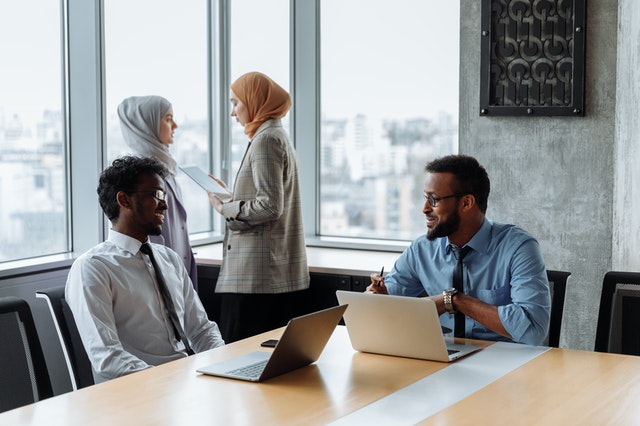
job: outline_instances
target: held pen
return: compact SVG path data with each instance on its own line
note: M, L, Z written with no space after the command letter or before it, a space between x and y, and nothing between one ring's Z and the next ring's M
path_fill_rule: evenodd
M380 274L379 272L379 276L382 280L383 276L384 270L384 265L381 269ZM379 280L376 285L379 286L380 286L380 284L381 280Z

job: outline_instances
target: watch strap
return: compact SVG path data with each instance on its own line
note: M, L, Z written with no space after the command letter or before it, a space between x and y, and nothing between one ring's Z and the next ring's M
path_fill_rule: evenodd
M454 314L455 313L455 309L453 306L453 295L457 293L457 290L453 289L443 290L443 295L444 305L445 311L450 314Z

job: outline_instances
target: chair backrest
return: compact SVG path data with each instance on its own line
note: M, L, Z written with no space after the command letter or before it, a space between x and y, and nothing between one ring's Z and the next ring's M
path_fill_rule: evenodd
M73 389L75 390L95 384L91 364L82 342L72 313L68 305L65 300L65 286L60 286L36 291L36 297L44 299L49 307L61 346Z
M640 355L640 311L639 307L640 297L625 297L621 305L616 307L618 312L614 312L614 296L620 285L640 285L640 272L631 272L612 271L605 273L601 295L595 342L595 351L602 352L617 352L627 354ZM621 345L617 350L610 350L609 344L612 332L618 333ZM620 317L619 321L613 322L617 330L612 330L612 321L617 313ZM640 295L640 286L631 292Z
M53 393L49 375L41 345L29 305L25 300L15 297L1 297L0 302L0 335L2 339L0 346L0 412L5 411L51 397Z
M567 279L571 274L570 272L553 270L547 270L547 276L550 284L552 297L551 302L550 323L548 339L547 345L553 347L558 347L559 344L566 290Z

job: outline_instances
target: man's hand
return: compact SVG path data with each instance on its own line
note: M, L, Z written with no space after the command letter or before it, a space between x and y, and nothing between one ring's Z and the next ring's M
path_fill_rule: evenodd
M366 292L378 294L389 294L384 283L384 278L377 273L370 274L371 281L371 285L366 288Z

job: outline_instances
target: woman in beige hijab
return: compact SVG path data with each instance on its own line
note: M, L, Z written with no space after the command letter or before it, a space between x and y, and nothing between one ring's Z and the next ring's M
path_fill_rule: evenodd
M266 75L255 71L239 77L231 86L232 116L243 126L249 142L235 181L232 201L224 202L213 194L209 194L211 204L226 220L222 265L216 288L221 297L220 327L225 342L231 342L285 325L289 319L301 313L302 293L309 285L309 281L299 189L297 164L294 149L280 119L286 115L291 105L291 98L286 91Z
M166 202L168 207L162 227L162 234L158 236L151 236L151 241L171 248L181 256L195 289L197 290L197 269L195 260L189 240L189 235L187 227L187 214L182 201L181 191L175 178L177 166L169 151L169 147L173 144L174 131L178 127L173 118L173 111L171 103L166 99L160 96L135 96L124 99L120 104L117 111L120 119L121 129L126 143L135 155L143 157L152 157L161 162L169 172L165 180L167 196Z

